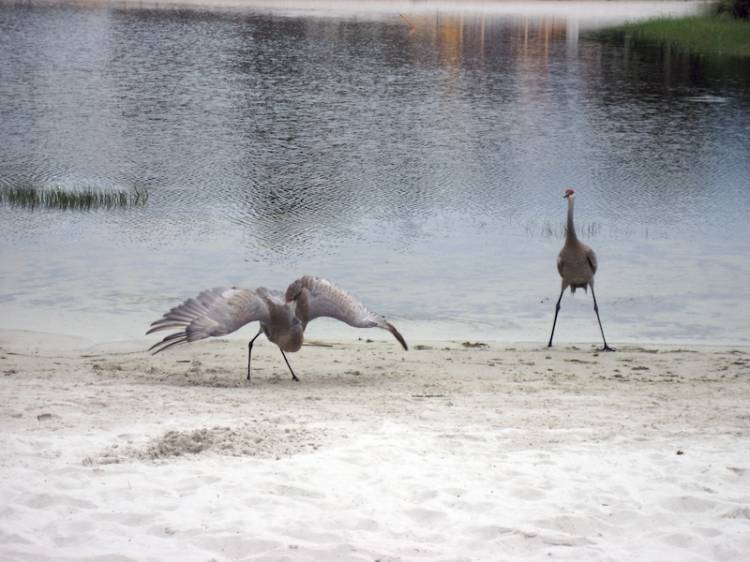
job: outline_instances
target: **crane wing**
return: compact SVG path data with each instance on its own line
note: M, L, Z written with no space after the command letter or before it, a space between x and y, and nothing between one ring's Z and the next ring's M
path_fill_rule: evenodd
M329 281L324 279L310 276L305 276L292 283L290 288L296 285L303 289L297 300L297 315L305 323L320 317L330 317L344 322L351 326L361 328L379 327L388 331L397 339L404 349L408 351L408 347L404 339L397 329L382 316L369 310L363 303L345 291Z
M253 321L268 321L270 315L268 306L265 300L255 292L243 289L218 287L201 292L197 297L189 299L165 313L162 318L152 323L146 334L171 328L177 328L181 330L167 336L148 350L158 353L174 345L198 340L213 336L226 335Z
M586 252L586 258L588 263L592 270L592 274L596 273L598 265L597 258L595 252L589 247Z

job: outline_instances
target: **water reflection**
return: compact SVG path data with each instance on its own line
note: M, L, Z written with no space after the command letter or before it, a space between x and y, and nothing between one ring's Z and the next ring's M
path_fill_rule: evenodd
M678 334L679 315L696 314L695 309L675 307L716 245L747 238L750 164L750 102L747 69L732 62L703 60L645 46L600 42L586 35L586 19L441 11L314 17L263 12L62 8L0 4L0 186L20 182L108 187L148 186L149 207L127 212L78 214L30 213L0 208L0 247L4 260L0 290L7 326L13 324L36 290L65 294L63 310L101 310L104 303L127 303L125 316L140 320L163 305L138 296L158 293L171 302L175 293L226 282L285 287L293 270L324 274L361 289L373 306L387 311L393 303L404 316L420 322L434 318L491 326L492 334L546 333L546 308L537 305L558 283L553 264L563 220L561 189L572 184L580 192L580 220L602 254L619 255L621 262L604 263L623 332L638 334L625 300L643 297L629 288L639 285L620 268L636 262L646 276L649 265L631 254L645 245L658 262L683 254L663 240L690 244L692 269L654 278L671 290L663 297L664 313L678 316L659 333ZM401 298L381 291L395 279L403 289ZM722 294L738 296L734 283L723 279ZM743 262L716 267L747 269Z

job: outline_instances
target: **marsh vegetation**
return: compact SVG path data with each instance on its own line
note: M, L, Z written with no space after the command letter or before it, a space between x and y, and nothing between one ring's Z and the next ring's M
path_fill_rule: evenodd
M551 239L561 240L565 238L567 231L567 227L565 221L539 220L529 220L526 224L525 229L526 235L532 238ZM595 238L601 234L602 230L602 224L598 222L584 222L576 225L576 231L579 238L584 239L590 239Z
M38 186L31 184L20 184L0 189L0 205L33 209L38 208L69 210L84 210L126 208L146 205L149 193L144 189L136 187L130 190L102 190L91 187L69 189L61 186Z
M725 13L680 18L661 18L625 24L598 32L598 37L618 39L636 43L660 44L683 52L709 56L750 57L750 20L732 17Z

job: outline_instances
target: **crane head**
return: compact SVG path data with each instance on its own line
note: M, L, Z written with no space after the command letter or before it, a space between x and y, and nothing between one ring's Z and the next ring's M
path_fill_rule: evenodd
M298 279L291 284L287 289L285 295L285 299L288 304L294 301L299 297L301 293L303 288L303 284L301 279Z
M575 193L575 191L573 189L569 188L565 190L565 193L564 198L568 198L574 195Z

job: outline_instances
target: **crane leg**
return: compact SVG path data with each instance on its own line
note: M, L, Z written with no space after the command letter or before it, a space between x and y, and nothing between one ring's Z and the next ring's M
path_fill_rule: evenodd
M599 314L598 306L595 295L593 286L591 286L592 292L592 296L594 304L594 308L597 318L600 329L602 335L604 346L601 351L615 351L615 348L610 347L607 343L605 338L603 329Z
M292 375L293 380L299 382L299 379L295 374L292 368L285 355L283 350L280 349L282 355Z
M559 311L561 306L561 302L565 289L563 288L556 304L554 320L553 321L553 325L548 345L551 348L553 339L555 327Z
M248 348L248 354L247 377L247 381L251 381L251 357L253 344L255 340L262 333L262 329L249 341Z

